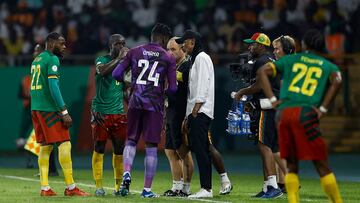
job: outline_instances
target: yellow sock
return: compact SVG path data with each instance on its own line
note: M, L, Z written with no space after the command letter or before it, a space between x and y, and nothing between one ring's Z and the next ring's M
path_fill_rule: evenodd
M62 168L65 180L66 185L68 186L72 184L74 184L73 175L72 165L71 152L71 145L70 141L66 141L59 145L58 149L59 153L59 161Z
M113 154L112 162L114 171L115 187L115 191L119 191L122 182L123 166L123 155L117 155Z
M297 174L293 173L287 173L285 177L285 185L288 196L288 202L291 203L298 203L299 201L299 179Z
M98 153L95 151L93 151L92 161L92 165L93 177L95 181L96 187L97 188L101 188L103 187L102 183L103 173L103 160L104 154Z
M320 178L320 181L323 189L331 201L331 202L336 203L341 203L343 202L340 194L336 180L336 179L333 173L330 173L330 174L323 176L325 177Z
M49 186L48 180L49 164L49 158L51 153L53 149L53 146L51 145L48 145L44 146L40 146L40 151L38 157L38 161L40 176L40 180L41 186Z

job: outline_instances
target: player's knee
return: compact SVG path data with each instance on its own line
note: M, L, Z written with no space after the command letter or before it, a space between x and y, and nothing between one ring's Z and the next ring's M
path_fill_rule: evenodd
M165 149L165 153L169 160L172 161L176 161L180 160L180 158L176 152L175 150Z
M106 142L102 142L98 141L96 143L95 141L94 150L95 151L98 153L103 154L105 153L105 146Z
M159 145L156 143L152 143L146 142L145 145L147 148L157 147Z
M327 161L323 160L314 160L313 162L317 171L320 176L321 177L322 177L330 173L331 173L331 171L328 165Z
M137 144L138 143L133 140L127 140L125 144L127 146L136 146Z
M285 160L287 160L287 168L289 173L298 173L298 162L295 160L289 158Z
M113 151L115 155L122 155L123 153L124 148L124 144L123 140L117 139L113 139L115 140L112 140L113 147Z
M113 150L114 154L117 155L122 155L123 154L124 146L122 145L114 145Z

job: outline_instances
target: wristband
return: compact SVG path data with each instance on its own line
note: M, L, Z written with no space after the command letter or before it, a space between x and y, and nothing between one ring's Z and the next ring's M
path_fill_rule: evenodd
M64 116L68 114L68 112L66 108L65 110L61 111L61 115Z
M320 112L323 113L327 113L328 112L328 108L327 110L324 106L321 105L319 108Z
M269 99L271 103L273 103L277 101L277 98L274 96Z

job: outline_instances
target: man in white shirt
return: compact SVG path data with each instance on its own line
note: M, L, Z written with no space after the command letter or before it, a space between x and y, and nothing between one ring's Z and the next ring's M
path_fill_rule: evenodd
M198 192L188 197L192 198L196 198L213 197L212 190L211 176L212 172L211 161L211 156L209 150L210 142L208 138L208 132L210 123L214 113L215 89L214 68L210 56L203 51L201 41L201 37L199 33L187 29L182 37L175 40L179 44L183 44L183 50L190 55L192 64L189 75L189 91L187 100L186 117L188 124L189 131L188 136L190 150L195 153L196 158L199 169L201 190Z

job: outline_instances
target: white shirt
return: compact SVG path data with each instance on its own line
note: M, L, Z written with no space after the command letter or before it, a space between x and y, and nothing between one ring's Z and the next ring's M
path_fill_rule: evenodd
M189 90L187 102L186 114L187 116L191 114L196 102L197 103L203 103L198 113L203 113L212 119L214 118L213 114L214 114L215 90L215 84L214 69L212 61L209 55L204 52L200 52L196 57L191 69L189 73Z

